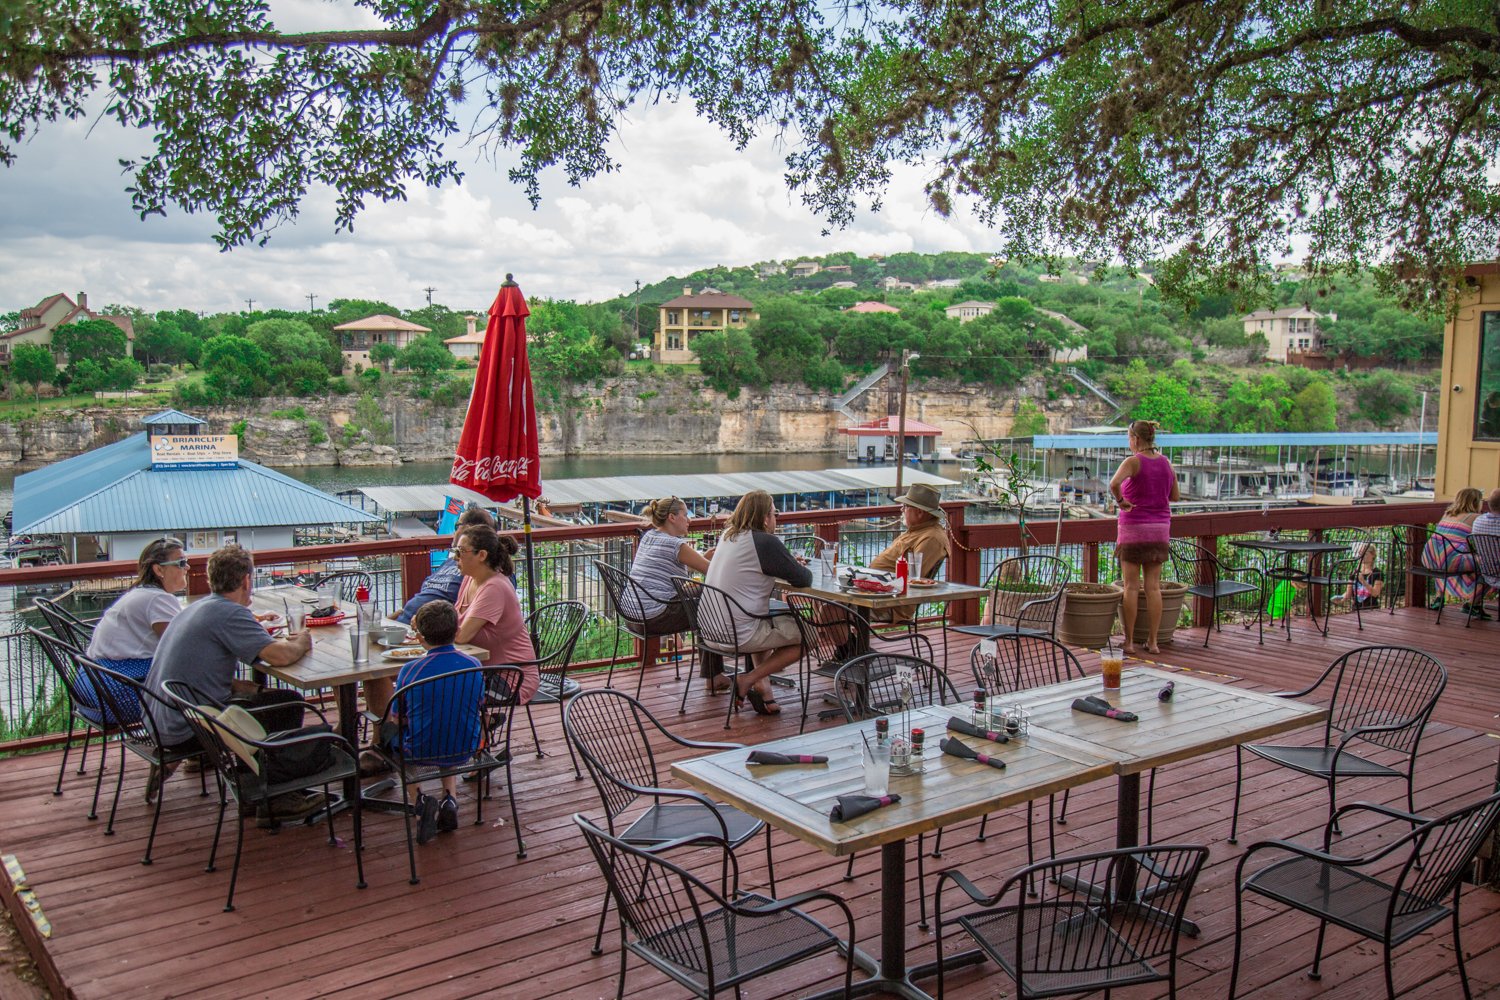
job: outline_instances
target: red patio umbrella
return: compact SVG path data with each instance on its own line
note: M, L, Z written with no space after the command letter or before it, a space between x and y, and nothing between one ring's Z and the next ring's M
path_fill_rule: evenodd
M529 309L512 275L508 273L489 312L487 327L469 405L449 480L501 503L522 496L529 606L535 608L534 561L531 536L530 500L541 496L541 479L535 405L527 353L526 324Z

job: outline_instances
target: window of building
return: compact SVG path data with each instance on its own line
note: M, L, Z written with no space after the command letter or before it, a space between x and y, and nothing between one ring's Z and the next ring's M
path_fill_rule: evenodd
M731 309L729 312L729 320L733 323L738 323L742 321L742 314L740 309Z
M678 325L680 321L679 318L679 312L670 310L667 313L667 325Z
M714 318L712 310L697 310L690 313L690 325L705 326L714 325Z
M1486 312L1482 317L1480 332L1479 366L1475 383L1478 389L1475 395L1475 440L1500 441L1500 312Z
M683 340L682 335L678 332L668 332L666 339L667 350L683 350Z

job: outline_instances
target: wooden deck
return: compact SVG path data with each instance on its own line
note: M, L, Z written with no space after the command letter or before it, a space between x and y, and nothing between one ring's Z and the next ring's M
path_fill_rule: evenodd
M0 762L0 853L16 853L55 930L36 958L69 996L317 997L605 997L615 993L619 960L612 918L601 958L588 954L603 885L568 817L598 808L592 783L574 782L553 707L537 712L547 758L521 754L515 774L530 857L517 861L503 796L485 804L485 824L473 827L473 799L463 798L461 828L418 850L422 884L408 885L403 827L398 817L370 815L365 822L367 891L356 891L347 818L337 824L345 843L330 848L320 829L248 830L235 913L221 912L229 871L203 872L215 811L197 795L197 778L180 774L169 782L154 866L139 865L150 814L140 798L146 769L131 757L115 837L84 818L94 776L68 775L61 798L50 794L59 758L52 752ZM1500 623L1478 623L1468 630L1456 614L1434 628L1430 611L1369 614L1362 634L1351 617L1337 617L1329 640L1298 620L1291 644L1269 631L1263 648L1239 626L1228 627L1203 651L1201 629L1181 633L1156 661L1165 666L1204 671L1266 691L1302 686L1338 653L1358 645L1391 642L1423 647L1443 659L1452 677L1424 744L1417 789L1418 809L1438 809L1489 791L1497 773L1491 679L1500 646ZM1233 791L1232 750L1162 770L1156 796L1155 839L1208 843L1213 855L1189 911L1205 928L1201 940L1185 940L1181 997L1224 997L1232 948L1234 867L1241 851L1225 842ZM1365 997L1383 990L1379 949L1346 933L1330 930L1322 981L1306 979L1315 924L1251 902L1242 995L1261 998ZM1327 805L1321 783L1252 765L1248 769L1241 844L1271 837L1307 837L1321 826ZM842 863L781 835L775 848L781 894L825 886L847 898L858 916L861 944L873 949L878 935L879 871L873 853L857 861L854 882L841 882ZM686 715L676 713L680 685L666 667L647 679L645 700L660 717L689 736L753 743L794 732L796 722L741 715L726 735L723 698L693 694ZM1025 863L1024 811L1015 809L994 816L986 843L975 843L973 822L947 831L942 859L927 861L929 873L950 865L997 877ZM1460 996L1446 924L1396 952L1396 988L1406 997ZM1500 996L1500 894L1470 887L1463 902L1470 975L1478 996ZM1115 782L1106 780L1075 792L1058 851L1105 848L1113 839ZM835 961L825 958L752 984L746 997L794 997L836 983ZM957 998L1011 996L1014 985L991 965L952 975L948 994ZM681 996L663 977L632 959L626 984L631 997ZM1344 800L1403 801L1399 781L1342 785ZM932 958L931 936L916 930L916 885L909 887L914 961ZM764 886L763 853L745 853L744 881ZM967 678L967 646L954 642L948 650L956 678ZM1123 996L1165 995L1143 986Z

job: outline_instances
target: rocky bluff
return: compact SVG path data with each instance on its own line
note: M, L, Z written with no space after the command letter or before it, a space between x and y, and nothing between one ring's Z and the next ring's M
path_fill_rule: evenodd
M685 374L626 375L573 387L566 400L539 409L540 442L543 455L688 454L839 450L847 443L837 431L850 421L832 407L831 396L799 386L775 386L762 390L748 389L732 400ZM363 427L356 415L358 396L259 400L235 406L195 409L193 414L208 421L210 433L243 433L241 456L271 466L330 465L363 466L451 459L467 405L443 406L397 393L377 396L381 418ZM1003 389L947 382L914 383L908 394L907 417L943 427L944 441L956 445L975 436L1003 436L1009 432L1019 402L1028 398L1041 407L1054 429L1107 420L1113 411L1100 402L1070 395L1049 402L1040 377ZM0 464L19 470L36 468L116 441L142 429L141 419L162 409L160 405L136 408L104 406L46 413L28 420L0 423ZM850 411L861 421L886 414L887 393L881 385L851 404ZM299 407L306 419L271 416Z

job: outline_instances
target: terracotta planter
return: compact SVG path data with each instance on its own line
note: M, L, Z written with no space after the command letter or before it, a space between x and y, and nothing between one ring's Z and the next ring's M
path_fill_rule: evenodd
M1111 636L1123 598L1123 588L1117 585L1079 582L1067 584L1062 601L1058 629L1058 639L1068 645L1094 649L1104 647Z
M1188 585L1177 581L1162 580L1160 584L1162 595L1162 615L1158 631L1158 644L1172 643L1174 632L1187 596ZM1144 644L1147 639L1147 614L1144 588L1139 595L1133 641L1137 644Z

